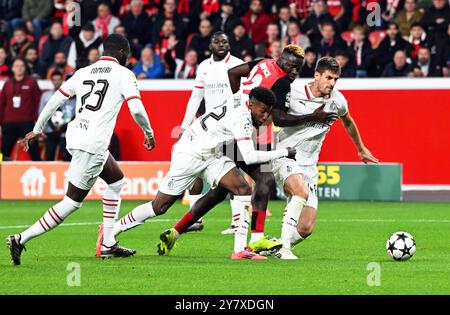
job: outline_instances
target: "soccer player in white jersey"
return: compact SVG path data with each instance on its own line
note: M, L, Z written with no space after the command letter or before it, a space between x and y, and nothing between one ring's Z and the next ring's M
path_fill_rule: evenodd
M282 222L281 240L284 246L276 253L276 257L283 259L297 259L290 249L309 236L313 231L318 207L317 188L318 172L317 168L318 158L323 141L335 119L340 118L347 133L357 148L360 159L365 163L370 162L377 163L378 161L364 145L355 122L349 112L346 99L338 90L334 89L336 83L340 75L340 66L333 57L323 57L317 62L313 82L303 85L294 82L291 86L290 100L284 106L273 109L274 122L281 116L285 117L283 127L278 134L277 149L295 147L297 151L295 160L282 158L272 162L272 169L276 179L282 186L288 197L288 203L285 210ZM288 119L309 114L323 105L325 111L336 114L325 123L313 122L301 125L290 123Z
M203 61L198 68L194 88L189 99L183 121L181 127L183 132L187 129L194 119L200 107L202 100L204 100L205 108L205 112L209 112L214 108L224 103L232 94L228 76L228 70L244 62L240 59L230 54L230 47L228 37L224 32L218 31L213 34L209 47L211 51L211 57ZM202 196L203 182L198 178L194 183L192 188L189 192L189 198L190 208ZM191 226L188 231L203 230L203 223L201 219Z
M28 151L29 142L36 140L48 120L53 114L68 98L76 96L76 114L74 120L69 123L66 134L67 148L72 157L68 172L68 188L64 199L50 208L39 220L22 233L8 236L7 240L13 264L17 265L21 264L21 253L25 245L29 240L49 231L61 223L67 217L82 206L83 201L99 176L108 184L103 197L103 209L104 237L101 249L101 257L107 258L114 257L127 257L133 255L136 251L119 246L114 237L113 229L120 202L120 192L123 185L123 174L117 163L109 152L108 147L121 106L125 100L134 119L144 132L144 146L150 151L155 145L152 129L144 107L141 101L135 75L125 67L126 61L130 51L129 43L125 37L117 34L111 34L103 41L104 55L95 63L79 70L67 81L60 88L48 102L41 113L32 132L28 133L19 143Z
M234 194L235 201L239 204L240 211L235 218L239 231L235 234L235 243L232 259L266 259L246 249L249 220L248 214L251 198L251 189L231 159L222 153L222 145L236 140L246 163L251 164L263 163L282 157L292 158L296 151L289 148L265 152L255 150L252 138L253 126L257 127L266 122L275 103L275 94L267 88L258 87L251 90L248 98L237 94L230 97L227 102L200 116L182 135L179 141L175 144L172 156L170 170L159 186L157 194L154 200L137 207L116 223L115 230L116 235L144 223L147 219L164 214L194 181L199 177L207 181L213 189L219 189ZM158 246L158 253L163 256L169 253L179 235L185 231L184 227L190 226L203 215L194 216L189 211L174 228L164 231L160 236L161 242Z

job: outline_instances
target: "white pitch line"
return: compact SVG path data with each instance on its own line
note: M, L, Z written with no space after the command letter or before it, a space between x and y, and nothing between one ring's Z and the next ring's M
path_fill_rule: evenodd
M450 223L450 220L424 219L401 220L387 219L336 219L332 220L326 219L318 220L318 222L337 223L393 223L397 222L402 223ZM77 222L73 223L64 223L59 226L65 227L76 226L81 226L98 225L102 222ZM27 228L31 225L14 225L10 226L0 226L0 230L6 229ZM177 221L177 219L153 219L146 222L147 223L170 222ZM229 219L210 219L206 222L224 222L229 221Z

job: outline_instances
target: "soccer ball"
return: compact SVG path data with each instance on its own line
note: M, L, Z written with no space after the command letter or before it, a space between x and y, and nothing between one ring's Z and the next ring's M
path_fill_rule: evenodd
M57 128L61 127L64 123L64 115L62 111L56 111L51 118L51 122L55 128Z
M407 260L413 256L416 250L416 244L414 239L412 235L406 232L400 231L396 232L387 240L386 245L387 254L395 260L398 261L402 261Z

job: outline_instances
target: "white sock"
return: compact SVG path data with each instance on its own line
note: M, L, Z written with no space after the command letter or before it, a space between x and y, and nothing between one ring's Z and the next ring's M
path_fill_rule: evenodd
M120 210L120 193L123 186L123 179L122 179L114 183L108 185L106 190L103 195L103 220L104 232L103 245L109 247L116 243L113 230L114 230L115 222L117 216Z
M156 215L152 207L152 200L135 208L130 212L115 223L114 230L114 236L116 236L122 232L143 224L144 224L146 220L152 217L155 217Z
M190 209L192 209L193 206L197 201L198 200L204 195L201 194L193 195L189 194L188 196L189 204ZM199 218L198 221L202 221L202 218Z
M255 242L261 239L264 235L264 233L262 232L253 232L255 233L251 233L251 237L250 242L251 243Z
M36 222L30 227L26 230L20 234L20 242L22 245L24 244L33 238L38 236L49 231L58 225L69 215L73 212L81 207L82 203L74 201L68 197L64 196L63 200L56 204L52 207Z
M305 238L301 236L297 230L296 228L293 234L290 242L292 247L293 246L294 246L298 244L304 240Z
M246 249L247 243L247 238L249 223L250 222L249 211L251 200L251 195L247 196L234 196L234 200L239 211L239 212L235 217L235 225L237 225L237 230L234 236L234 252L237 253L242 251Z
M230 204L232 212L231 222L231 226L237 226L237 224L235 218L236 217L239 215L240 211L240 202L235 200L236 199L230 199Z
M282 226L281 237L283 244L283 248L290 249L291 247L291 238L295 231L296 231L301 212L306 203L306 200L298 196L293 196L288 203L284 212L282 222Z

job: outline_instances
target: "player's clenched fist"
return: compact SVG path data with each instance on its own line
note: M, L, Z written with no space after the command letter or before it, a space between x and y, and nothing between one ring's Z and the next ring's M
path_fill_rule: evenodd
M156 145L156 140L155 142L154 136L147 136L149 137L145 137L144 142L144 146L147 150L151 151Z

